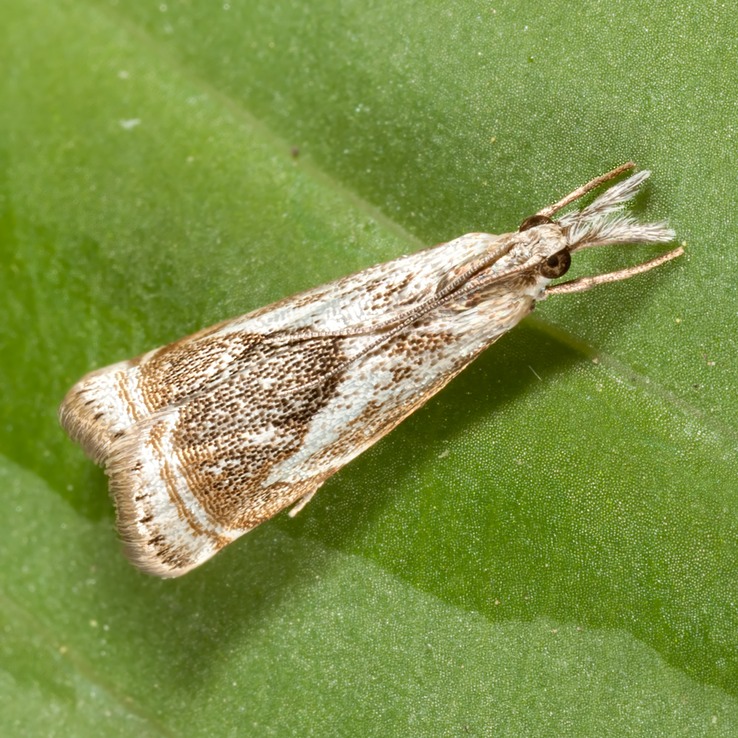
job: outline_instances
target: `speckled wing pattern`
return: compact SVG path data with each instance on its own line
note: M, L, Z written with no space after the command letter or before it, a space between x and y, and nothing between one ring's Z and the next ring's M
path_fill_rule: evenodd
M544 211L525 221L519 232L498 236L475 232L436 247L371 268L228 321L141 356L88 374L69 391L60 408L61 425L108 474L117 511L118 527L130 559L144 571L164 577L178 576L201 564L227 544L286 507L305 504L327 478L383 436L439 390L483 350L527 315L545 294L550 281L568 270L570 252L585 246L639 240L663 242L674 235L661 224L643 227L612 213L630 197L647 174L642 173L614 187L584 210L555 223ZM561 292L588 289L594 282L626 278L625 272L593 277L585 287L575 281L550 287ZM657 260L633 269L651 268Z
M531 310L533 299L527 294L511 300L508 289L468 310L450 303L428 314L354 363L349 362L379 338L388 319L412 309L428 297L428 285L437 285L449 273L449 264L462 264L492 248L498 238L488 234L469 234L452 242L378 266L219 325L134 359L91 373L71 389L61 409L62 424L94 460L106 468L117 507L119 528L130 558L144 570L163 576L176 576L201 563L231 541L301 498L308 498L331 475L407 417L510 326L510 321L490 320L490 314L504 310L515 323Z

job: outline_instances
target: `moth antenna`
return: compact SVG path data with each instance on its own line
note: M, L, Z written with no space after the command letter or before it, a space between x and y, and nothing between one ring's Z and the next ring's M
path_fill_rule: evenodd
M684 254L684 248L681 246L673 250L660 255L646 262L613 272L577 278L572 280L548 286L542 299L558 294L570 294L587 291L596 286L624 280L636 275L644 273L681 256Z
M621 174L634 168L635 162L628 162L612 170L591 180L584 185L573 191L559 201L540 210L535 215L549 218L568 205L603 184L617 177Z

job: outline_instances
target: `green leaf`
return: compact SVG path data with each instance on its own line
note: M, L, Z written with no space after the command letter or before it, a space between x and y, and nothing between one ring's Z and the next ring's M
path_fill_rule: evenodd
M0 265L2 423L0 427L0 734L5 735L336 735L735 736L738 732L738 515L735 202L736 15L718 4L615 3L439 2L154 2L5 0L0 9ZM86 371L129 357L212 323L405 252L476 230L503 232L582 182L630 158L655 172L636 208L641 219L667 218L688 247L686 257L644 277L547 302L406 423L331 480L300 516L270 521L182 580L160 582L135 571L119 553L104 476L59 430L55 411L67 388ZM589 254L574 266L579 273L610 270L657 253L637 248Z

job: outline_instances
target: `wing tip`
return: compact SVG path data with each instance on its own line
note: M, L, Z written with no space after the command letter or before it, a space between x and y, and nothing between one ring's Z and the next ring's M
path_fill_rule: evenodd
M219 531L206 530L194 524L191 516L185 510L177 489L171 489L155 455L146 455L141 433L128 432L115 444L106 464L106 472L110 481L110 491L116 507L117 528L126 557L141 571L162 578L176 578L203 564L244 531L234 531L235 535L228 536Z
M114 439L114 434L109 431L106 425L100 422L102 415L93 398L89 394L83 380L71 388L64 398L58 409L58 419L62 428L73 441L80 445L86 454L97 464L103 464L109 453L111 444Z
M87 454L98 464L103 465L111 451L112 444L125 430L136 421L137 408L122 396L121 388L134 366L131 362L126 361L94 371L86 375L71 387L60 404L58 411L58 418L61 426L73 441L79 444Z

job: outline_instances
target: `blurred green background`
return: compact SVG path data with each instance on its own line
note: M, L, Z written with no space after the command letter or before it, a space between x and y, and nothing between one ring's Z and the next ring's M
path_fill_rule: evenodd
M5 736L347 736L734 736L738 734L738 512L736 316L736 122L738 118L738 18L730 4L695 2L533 2L241 1L5 0L0 7L0 526L0 733ZM55 411L66 389L86 371L125 358L302 289L469 231L502 232L583 182L630 158L655 173L634 207L640 219L668 218L688 252L681 260L637 279L545 303L409 421L332 479L298 517L270 521L182 580L159 581L138 573L120 555L104 476L59 430ZM659 250L635 247L582 255L573 274L614 269L649 257Z

